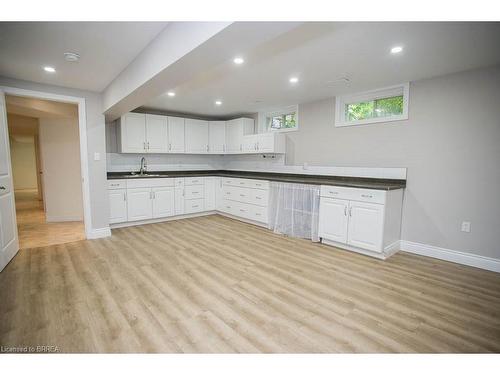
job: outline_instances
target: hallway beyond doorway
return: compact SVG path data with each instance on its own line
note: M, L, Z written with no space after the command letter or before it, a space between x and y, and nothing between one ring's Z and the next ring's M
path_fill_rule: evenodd
M83 221L69 222L46 222L46 219L42 201L38 201L38 194L36 189L20 190L15 191L15 197L17 220L20 247L21 249L46 246L77 241L85 239L84 228Z

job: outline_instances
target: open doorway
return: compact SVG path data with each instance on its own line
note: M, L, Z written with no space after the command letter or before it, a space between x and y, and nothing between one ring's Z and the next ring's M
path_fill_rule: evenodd
M11 160L20 249L46 246L85 239L85 235L81 175L78 105L34 98L6 95L5 99L7 112Z

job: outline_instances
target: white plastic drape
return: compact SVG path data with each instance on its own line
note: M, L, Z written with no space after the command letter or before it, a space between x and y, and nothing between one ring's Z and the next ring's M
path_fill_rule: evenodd
M269 211L269 228L275 232L293 237L310 239L314 242L319 242L318 228L319 212L320 186L277 182L270 182L270 188Z

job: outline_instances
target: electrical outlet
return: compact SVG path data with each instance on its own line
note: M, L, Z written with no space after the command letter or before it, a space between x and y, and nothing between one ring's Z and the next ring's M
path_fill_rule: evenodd
M309 166L307 162L304 162L303 165L303 170L308 170Z
M94 155L94 161L99 161L100 159L100 154L99 152L95 152Z
M467 232L468 234L471 230L471 222L465 221L463 223L462 221L461 230L463 232Z

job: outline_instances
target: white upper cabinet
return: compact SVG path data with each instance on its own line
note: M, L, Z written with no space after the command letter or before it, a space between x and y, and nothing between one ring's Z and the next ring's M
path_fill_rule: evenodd
M243 137L246 135L250 135L254 133L254 120L247 118L240 118L232 120L226 122L226 153L241 153L243 150Z
M198 154L208 153L209 147L209 131L208 122L203 120L189 119L185 119L185 153L189 153Z
M142 153L147 152L146 137L146 116L143 114L130 112L124 115L118 120L118 129L120 142L119 144L121 153Z
M177 117L168 117L168 152L173 153L185 153L185 119Z
M146 145L148 153L168 153L168 126L167 117L165 116L146 114Z
M218 154L223 154L226 150L226 121L209 121L209 153Z
M210 121L158 115L146 114L130 112L124 115L118 120L117 133L120 153L167 153L190 154L234 154L257 153L285 153L285 135L280 133L268 133L254 134L254 120L249 118L240 118L228 121Z

